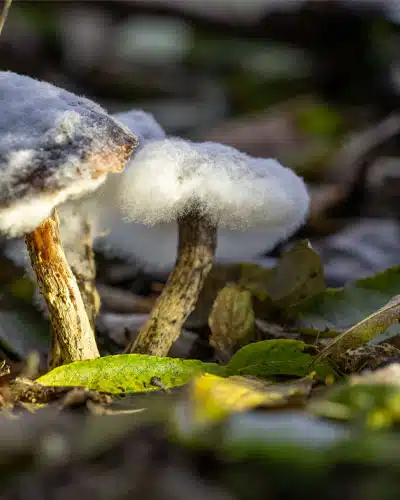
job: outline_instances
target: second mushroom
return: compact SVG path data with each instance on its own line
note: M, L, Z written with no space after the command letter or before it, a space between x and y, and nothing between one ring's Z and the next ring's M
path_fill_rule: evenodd
M120 187L120 197L121 209L127 220L152 225L177 221L178 227L178 251L176 264L147 322L140 332L138 338L128 347L128 351L162 356L167 355L172 344L179 336L184 322L194 309L205 280L212 267L217 243L217 227L224 227L236 231L259 230L265 234L266 246L270 248L291 235L304 221L308 210L309 198L304 182L291 170L270 159L253 158L230 147L214 143L193 143L179 139L165 139L147 143L135 157L134 165L125 171Z

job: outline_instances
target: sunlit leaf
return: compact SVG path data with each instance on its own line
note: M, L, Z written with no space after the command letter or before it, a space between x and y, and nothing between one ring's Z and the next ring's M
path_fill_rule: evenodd
M203 372L224 373L224 368L212 363L203 363L197 360L189 360L134 354L122 354L85 361L80 361L61 366L40 377L37 382L45 385L56 386L83 386L92 390L111 393L144 392L184 385L196 375Z
M274 402L278 400L283 400L284 396L275 392L270 393L255 389L237 379L219 377L211 374L205 374L197 377L192 383L190 393L190 398L192 402L193 412L193 417L196 423L203 423L209 421L216 421L221 419L233 412L238 412L247 410L253 408L269 401Z

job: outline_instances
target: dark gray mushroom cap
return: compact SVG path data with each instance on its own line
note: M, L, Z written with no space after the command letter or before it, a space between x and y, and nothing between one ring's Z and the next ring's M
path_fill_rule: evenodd
M17 236L33 229L50 214L55 206L71 198L80 196L94 190L105 180L107 172L122 170L137 144L137 138L124 126L107 114L105 110L93 102L47 83L10 72L0 72L0 231L10 236Z

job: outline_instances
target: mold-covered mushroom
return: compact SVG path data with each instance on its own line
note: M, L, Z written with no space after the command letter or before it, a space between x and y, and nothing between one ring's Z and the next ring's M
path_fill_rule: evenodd
M83 359L95 358L99 355L93 333L74 276L69 267L59 238L58 219L55 209L58 205L70 199L76 199L98 188L104 181L108 172L117 172L122 170L137 142L131 132L108 115L101 107L89 100L44 82L10 72L0 72L0 232L10 238L24 235L34 271L49 311L53 338L53 365Z
M276 160L253 158L230 147L212 143L192 143L178 139L166 139L147 143L137 154L131 167L126 170L119 194L121 209L127 220L150 225L177 221L179 234L177 261L164 289L148 321L141 331L134 345L130 346L131 351L166 356L172 344L179 336L183 323L194 308L205 279L211 268L217 244L217 227L225 227L233 231L262 230L269 234L271 246L294 232L303 222L307 214L309 199L305 184L293 171L282 166Z
M176 220L148 225L126 220L117 201L120 184L124 184L129 169L134 169L136 164L134 155L121 175L109 175L105 183L91 197L90 206L86 208L93 226L93 232L95 236L95 248L112 257L118 257L138 265L148 273L162 277L166 276L172 269L176 260L177 250L178 229ZM272 249L277 242L285 238L287 229L283 224L275 227L265 227L250 229L243 231L230 230L224 227L218 227L217 232L218 243L215 256L215 260L220 263L236 262L255 258ZM152 114L139 110L134 109L129 111L112 115L128 127L139 139L139 146L135 151L135 155L150 141L158 140L166 138L165 132ZM62 231L63 240L67 238L66 232Z

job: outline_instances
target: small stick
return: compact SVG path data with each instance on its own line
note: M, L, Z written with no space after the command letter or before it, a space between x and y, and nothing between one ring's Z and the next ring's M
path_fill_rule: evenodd
M59 232L59 220L55 210L52 215L45 220L33 231L25 236L26 243L33 268L35 272L40 289L48 308L53 334L53 344L49 362L52 367L80 360L94 359L99 357L99 353L92 328L74 275L71 270L62 247Z
M1 34L8 15L12 2L12 0L5 0L5 1L0 17L0 36Z

